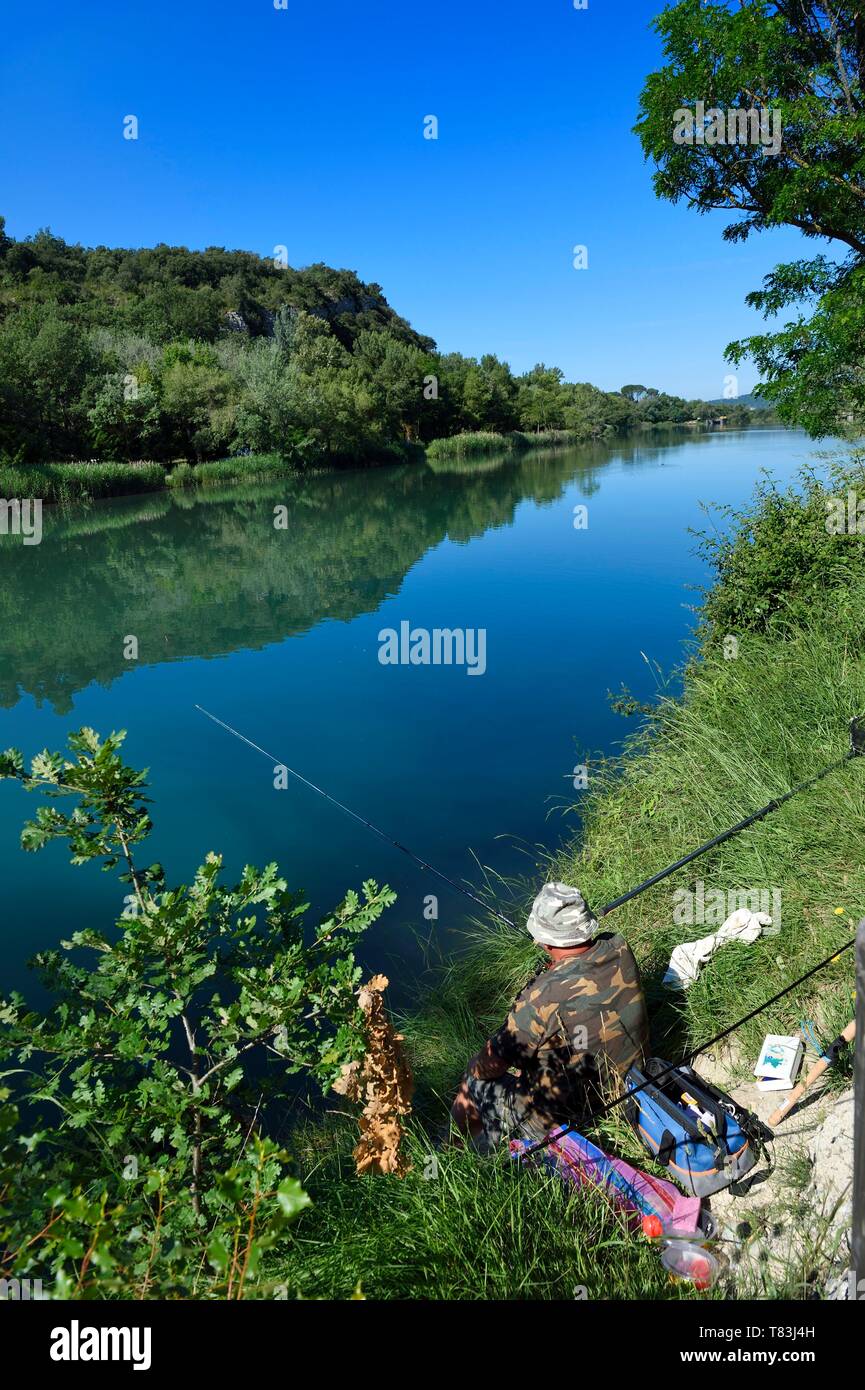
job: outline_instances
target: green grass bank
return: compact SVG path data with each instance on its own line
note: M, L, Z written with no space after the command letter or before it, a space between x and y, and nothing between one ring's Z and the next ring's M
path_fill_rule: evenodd
M50 464L25 464L9 459L0 459L0 498L38 498L47 504L71 504L160 491L247 484L296 474L353 467L371 467L448 459L468 460L494 454L521 453L533 448L562 447L579 442L579 437L571 431L550 431L539 434L468 434L434 442L429 447L410 443L382 445L373 455L289 457L276 453L241 455L194 464L184 460L171 463L87 461Z
M863 460L855 458L820 482L811 474L789 492L762 484L752 506L703 541L716 572L677 697L662 690L615 762L590 763L589 787L579 804L582 833L544 863L522 888L504 885L496 901L522 917L541 878L558 877L579 885L591 903L606 902L844 753L849 717L865 708L865 535L826 531L827 499L865 490ZM302 1296L349 1298L358 1287L370 1298L501 1299L694 1297L663 1279L659 1259L596 1194L569 1194L553 1178L514 1169L505 1154L486 1161L460 1152L435 1153L432 1145L465 1062L495 1025L538 962L531 940L501 924L478 922L459 957L441 968L415 1015L403 1021L418 1081L417 1109L410 1142L414 1167L407 1179L357 1178L350 1157L353 1126L336 1116L297 1132L295 1150L304 1185L313 1199L277 1260L276 1276ZM616 912L609 922L627 938L641 964L652 1017L654 1050L672 1061L709 1039L847 942L865 910L865 763L855 763ZM709 890L779 890L782 909L779 931L750 946L732 944L717 956L686 995L673 994L660 984L673 945L713 931L714 924L675 924L676 890L696 890L699 881ZM853 955L850 951L736 1035L729 1080L745 1073L765 1032L797 1032L800 1018L811 1017L827 1041L852 1017ZM821 1233L813 1232L813 1245L761 1291L765 1297L813 1297ZM594 1136L647 1169L652 1166L615 1111Z
M534 450L575 447L598 437L591 431L555 429L538 432L515 431L505 434L484 431L466 432L433 440L429 445L407 442L381 444L371 451L368 447L354 454L304 453L253 453L194 463L182 459L172 462L136 461L132 462L95 460L52 463L25 463L8 455L0 455L0 498L39 498L46 504L71 504L161 491L253 483L295 474L428 461L431 466L482 463Z
M536 433L517 431L504 434L486 431L466 432L433 440L426 448L427 457L432 460L451 458L472 458L495 454L520 453L535 448L570 447L586 441L587 436L573 430L549 430Z
M49 504L67 504L174 489L250 483L298 473L353 466L370 466L421 461L424 451L415 445L385 445L374 457L317 459L302 462L276 454L251 454L193 464L183 461L170 464L155 462L75 462L51 464L24 464L0 460L0 498L38 498Z

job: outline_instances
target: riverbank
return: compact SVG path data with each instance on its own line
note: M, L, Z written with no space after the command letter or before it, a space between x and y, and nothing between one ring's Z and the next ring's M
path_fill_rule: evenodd
M434 440L428 445L407 442L383 445L373 453L358 455L324 455L287 457L277 453L240 455L193 464L181 459L170 463L149 461L121 462L95 460L49 464L26 464L0 460L0 498L38 498L45 504L65 505L159 492L257 483L281 477L306 476L318 473L337 473L350 469L384 467L399 464L480 464L495 458L503 459L537 450L572 448L587 442L587 437L573 430L549 430L536 433L518 431L505 434L486 432L465 433ZM659 429L655 424L640 433Z
M682 698L662 696L627 742L622 759L590 767L580 837L538 868L531 883L496 902L522 917L539 880L554 877L577 883L592 904L605 902L845 752L849 718L865 708L865 536L826 532L827 501L851 489L865 495L865 470L860 459L822 487L812 480L786 493L765 485L751 508L726 518L732 539L704 541L717 575L686 670ZM303 1214L273 1270L294 1296L347 1298L359 1287L370 1298L590 1299L691 1297L663 1279L659 1260L597 1197L570 1195L544 1176L513 1170L505 1154L488 1160L432 1149L460 1072L538 963L531 940L495 922L483 922L468 935L463 956L442 967L419 1011L403 1022L418 1080L417 1111L410 1146L414 1169L406 1179L356 1178L350 1156L353 1126L337 1115L296 1135L294 1147L301 1177L315 1204ZM652 1017L654 1052L673 1059L699 1046L845 944L865 910L865 869L860 852L865 813L863 764L853 764L785 805L781 810L616 912L615 924L639 959ZM677 890L689 890L696 909L702 890L778 891L782 910L776 933L720 953L686 995L671 995L660 983L673 945L712 930L698 919L676 925ZM850 1018L853 953L848 952L736 1034L736 1052L722 1080L729 1087L745 1075L765 1032L797 1032L800 1018L811 1018L821 1039L831 1039ZM819 1297L827 1260L824 1230L814 1227L758 1290L763 1297ZM646 1168L652 1167L615 1111L595 1136ZM845 1085L850 1059L837 1066L830 1084Z
M407 443L384 446L373 455L361 457L327 457L299 460L276 454L251 454L193 464L183 460L172 463L148 462L106 462L94 461L47 464L0 464L0 498L40 498L43 503L64 505L139 494L230 485L247 485L277 478L343 471L350 468L369 468L422 463L427 455L422 445ZM525 436L527 443L519 447L502 442L495 450L476 450L476 454L492 452L523 452L529 448L543 448L568 442L561 438L562 432L551 432L557 437ZM503 436L483 436L487 439L503 440Z
M181 460L174 463L146 462L106 462L94 461L51 464L0 464L0 497L37 498L48 504L68 504L184 488L210 487L228 484L250 484L274 478L321 471L333 471L352 466L381 466L421 461L424 451L415 445L388 445L372 458L299 461L276 454L252 454L193 464Z
M503 433L484 431L465 432L436 439L426 446L426 458L431 461L454 459L468 460L496 454L520 453L539 448L566 448L615 439L619 432L611 427L595 427L588 424L582 429L550 429L543 431L514 431ZM660 420L638 426L638 432L645 434L658 430L699 430L710 433L717 423L706 420ZM732 428L754 428L777 427L775 417L766 412L755 413L747 423L737 424Z
M372 456L291 458L276 454L252 454L192 464L188 462L105 462L95 461L48 464L0 464L0 497L39 498L46 504L69 504L161 491L256 483L276 478L356 468L455 460L459 461L520 454L535 449L562 448L578 444L582 438L574 431L555 430L538 433L515 432L507 435L481 432L436 440L426 447L408 442L384 446Z

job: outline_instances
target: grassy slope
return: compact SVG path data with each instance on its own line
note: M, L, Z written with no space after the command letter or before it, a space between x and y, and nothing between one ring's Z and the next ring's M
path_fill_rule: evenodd
M865 707L865 537L841 536L827 541L822 494L783 501L781 527L776 495L742 523L737 548L718 557L727 588L708 604L717 619L739 612L739 659L725 661L719 641L729 628L705 633L700 655L689 667L682 701L664 700L620 765L598 771L584 811L584 837L543 872L578 883L593 903L605 902L845 752L847 720ZM448 1096L466 1060L531 972L536 957L528 939L501 926L479 926L464 955L445 971L422 1011L406 1025L419 1077L419 1127L413 1140L415 1171L405 1181L355 1178L348 1153L350 1134L338 1128L323 1142L318 1130L299 1138L298 1157L315 1205L300 1221L279 1275L307 1295L347 1297L359 1281L369 1297L523 1298L573 1297L571 1286L584 1284L589 1297L680 1296L660 1277L658 1259L595 1196L568 1199L558 1182L508 1169L508 1159L480 1162L471 1155L444 1154L437 1178L424 1178L430 1140L421 1138L420 1123L441 1124ZM616 912L615 928L624 933L641 961L653 1016L654 1047L669 1058L696 1047L848 941L855 922L865 913L865 759L823 781L764 821ZM713 929L673 925L673 891L702 878L708 888L779 888L783 892L781 932L751 946L728 946L704 972L687 996L671 996L659 984L673 944ZM765 1031L796 1032L799 1019L810 1015L829 1038L851 1017L852 951L737 1035L746 1056L754 1055ZM761 543L775 533L799 546L794 565L767 567ZM606 1120L601 1132L619 1151L636 1157L640 1151L619 1118ZM805 1268L792 1268L778 1292L800 1297L807 1285ZM744 606L740 595L773 574Z
M559 1183L539 1180L535 1173L516 1169L504 1151L484 1161L461 1151L432 1154L428 1138L416 1126L408 1142L414 1166L406 1178L356 1178L350 1152L352 1139L347 1126L319 1130L302 1141L300 1154L307 1188L316 1204L297 1222L289 1250L282 1253L267 1277L284 1281L290 1296L346 1299L360 1287L365 1297L389 1299L594 1299L610 1296L610 1269L617 1269L616 1295L637 1298L692 1297L689 1291L670 1286L653 1248L629 1235L618 1215L594 1194L567 1193Z
M448 966L420 1013L406 1024L419 1080L418 1125L412 1140L415 1170L405 1181L354 1177L348 1128L299 1136L298 1156L315 1206L301 1219L279 1275L306 1295L346 1297L359 1282L370 1298L572 1298L571 1286L584 1284L590 1297L683 1297L660 1277L660 1262L597 1197L567 1197L558 1182L510 1169L507 1157L481 1163L471 1155L441 1155L437 1177L424 1177L431 1147L420 1126L435 1128L466 1059L502 1014L536 964L532 943L500 924L477 927L464 956ZM807 538L795 566L740 617L738 660L724 660L718 634L704 633L702 650L689 666L683 700L665 699L618 765L597 771L584 813L584 836L543 871L579 885L594 904L609 900L845 752L849 717L865 708L865 536L834 537L844 564L834 565L822 525L823 497L812 492L806 506L787 498L784 534ZM616 912L614 926L626 936L641 963L653 1017L654 1048L670 1058L699 1045L838 948L865 911L865 760L833 775L748 831ZM779 888L782 893L782 930L749 946L728 946L685 997L671 996L659 984L673 945L713 929L673 925L673 891L700 878L708 888ZM850 1017L854 961L849 953L738 1034L738 1043L750 1057L767 1031L793 1032L807 1015L831 1038ZM725 552L719 565L739 594L763 568L761 524L743 524L737 553ZM619 1117L609 1117L599 1131L611 1146L649 1166ZM779 1293L800 1296L807 1286L804 1268L792 1268ZM824 583L827 553L835 586Z

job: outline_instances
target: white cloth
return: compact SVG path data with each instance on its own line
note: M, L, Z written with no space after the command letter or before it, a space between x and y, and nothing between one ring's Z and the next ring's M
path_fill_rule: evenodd
M747 908L739 908L726 920L716 933L692 942L682 943L674 948L663 983L669 986L686 990L697 980L700 969L722 946L733 940L743 941L750 944L758 939L764 927L772 924L772 917L765 912L753 913Z

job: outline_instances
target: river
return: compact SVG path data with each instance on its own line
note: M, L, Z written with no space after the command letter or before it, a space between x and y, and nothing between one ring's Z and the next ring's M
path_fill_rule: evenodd
M291 887L303 888L318 915L368 876L393 885L399 901L369 934L363 963L387 971L401 996L420 969L424 941L452 951L469 904L301 784L275 789L273 763L209 722L195 707L200 704L452 875L478 886L484 875L532 875L540 857L576 828L573 770L599 752L615 752L630 723L611 710L608 695L624 685L643 700L656 692L655 662L667 673L681 663L694 622L695 589L707 576L688 528L705 526L700 503L744 503L763 469L788 482L813 451L805 435L774 429L735 432L648 434L615 443L509 459L347 472L223 490L122 499L79 508L46 510L42 544L28 547L6 536L0 547L0 747L59 748L71 728L128 729L127 760L150 768L156 830L143 862L163 861L172 882L186 881L208 849L223 851L229 871L277 859ZM122 907L122 888L94 867L72 868L59 844L33 857L18 849L19 828L36 803L11 783L0 784L0 986L37 996L26 959L86 924L107 927ZM380 633L462 631L484 639L483 663L443 664L385 663Z

